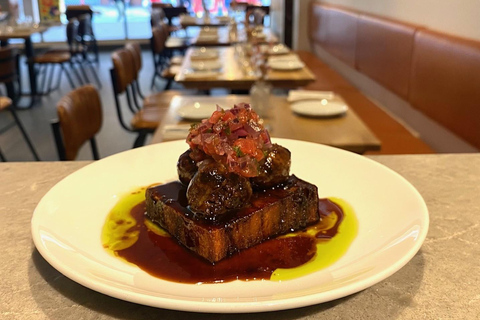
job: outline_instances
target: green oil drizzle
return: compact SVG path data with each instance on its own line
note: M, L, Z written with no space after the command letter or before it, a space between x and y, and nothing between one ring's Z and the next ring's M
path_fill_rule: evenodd
M288 280L300 277L325 268L331 265L341 258L345 254L358 232L358 222L352 207L344 200L337 198L331 197L330 200L340 206L344 213L344 218L338 229L338 233L332 238L326 241L317 241L316 247L317 251L315 257L303 265L295 268L287 269L280 268L275 270L272 275L270 280L275 281L281 281ZM336 217L332 215L326 218L320 225L326 229L330 226L334 225ZM319 229L314 226L307 229L307 233L314 237ZM295 236L298 232L288 235Z
M137 221L132 217L130 213L133 208L140 203L145 200L145 194L146 188L140 188L120 197L118 202L110 212L102 229L101 238L103 247L113 254L117 251L125 249L133 245L138 240L139 232L135 226L137 225Z
M358 232L358 222L353 209L345 200L332 197L328 199L340 206L344 214L343 220L339 226L337 234L332 238L327 240L317 239L316 244L316 253L313 259L306 263L296 268L286 269L278 268L272 274L270 280L275 281L284 281L300 277L328 267L337 261L345 254ZM169 236L168 233L156 224L147 219L143 221L137 221L132 217L131 212L134 207L142 203L145 199L145 195L146 187L142 187L122 196L107 217L101 233L101 239L103 247L111 254L117 256L116 252L130 247L138 240L139 232L138 223L144 223L150 231L162 236ZM323 230L328 229L336 223L336 215L331 215L323 218L321 222L302 231L295 232L282 236L289 237L308 234L313 237Z

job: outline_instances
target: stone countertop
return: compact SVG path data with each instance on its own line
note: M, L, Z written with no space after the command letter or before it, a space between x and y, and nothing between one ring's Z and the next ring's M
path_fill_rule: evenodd
M0 216L2 223L0 230L1 263L0 270L0 319L171 319L404 319L480 319L480 231L478 219L480 215L480 154L472 154L377 156L369 157L399 172L418 189L427 203L430 215L430 226L427 238L421 249L409 263L389 278L359 293L327 303L291 310L254 314L226 314L218 315L182 312L153 308L123 301L90 290L70 280L57 271L44 260L34 246L30 231L32 212L43 195L61 179L90 162L64 162L0 163Z

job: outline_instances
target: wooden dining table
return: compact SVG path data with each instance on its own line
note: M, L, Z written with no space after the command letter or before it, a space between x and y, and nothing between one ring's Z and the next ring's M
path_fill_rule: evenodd
M231 23L231 19L228 17L219 17L213 16L203 17L199 17L183 15L184 16L180 16L180 23L183 28L196 27L218 27L225 26Z
M212 72L200 73L192 72L192 64L191 58L193 51L199 49L193 47L188 49L185 55L185 58L178 73L175 78L176 82L189 89L195 89L206 90L216 88L221 88L247 90L259 79L259 75L254 72L248 58L241 60L238 55L238 47L231 46L227 47L213 47L208 49L218 50L218 59L221 64L221 69ZM273 86L277 88L296 88L308 85L316 79L316 78L306 65L302 69L284 71L271 69L266 72L265 80Z
M300 116L292 113L287 97L277 96L271 96L272 117L263 120L273 138L285 138L313 142L327 145L362 154L368 151L380 150L381 142L360 119L352 109L348 110L343 116L327 118L313 118ZM197 103L199 107L205 107L213 109L217 105L225 109L233 107L234 104L243 102L250 103L249 95L229 95L220 97L200 96L177 96L172 99L169 108L152 138L151 143L156 143L186 138L190 124L201 121L181 117L181 110Z
M252 30L244 28L238 29L233 29L230 27L204 27L197 30L194 36L192 31L192 37L191 46L198 46L212 47L219 46L229 46L241 43L255 43L256 45L265 44L275 45L279 43L279 39L270 28L262 28L257 30L253 29ZM201 35L209 32L217 37L209 38L203 38Z

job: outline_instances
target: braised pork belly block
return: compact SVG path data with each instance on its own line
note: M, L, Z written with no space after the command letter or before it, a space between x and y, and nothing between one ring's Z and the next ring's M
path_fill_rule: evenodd
M196 214L189 209L188 201L186 195L187 187L178 181L147 188L146 197L147 217L162 227L182 245L209 261L215 263L241 250L251 247L271 238L293 231L302 229L319 220L317 187L292 175L286 182L275 188L253 192L249 202L245 207L211 218Z

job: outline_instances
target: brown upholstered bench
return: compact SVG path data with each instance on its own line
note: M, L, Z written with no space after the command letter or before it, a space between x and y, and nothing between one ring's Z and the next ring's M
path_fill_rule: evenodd
M317 90L331 90L341 93L345 99L382 142L382 153L417 153L434 152L423 141L381 108L396 110L398 114L415 112L423 117L428 125L434 125L456 138L458 142L469 146L469 150L480 150L480 114L478 110L480 74L480 41L466 39L430 30L424 26L399 21L339 6L324 3L318 0L311 0L309 14L308 34L312 52L299 52L300 56L317 77L317 81L309 85L306 89ZM348 81L318 57L322 57L337 68L342 69L342 73L361 87L363 92L369 92L376 101L383 101L383 106L379 107L362 94ZM441 141L435 140L429 131L429 142L441 149ZM370 85L364 82L373 83L374 90L365 90ZM388 95L396 99L383 99L381 95ZM417 127L420 132L424 128Z
M434 150L430 148L427 144L417 137L398 121L376 105L365 96L336 71L331 68L319 59L312 53L304 51L298 51L297 53L300 57L317 77L316 81L303 89L309 90L318 90L333 91L341 95L348 104L377 137L382 143L381 150L367 152L367 154L417 154L434 153Z

